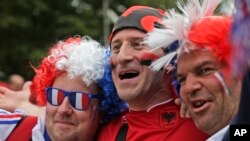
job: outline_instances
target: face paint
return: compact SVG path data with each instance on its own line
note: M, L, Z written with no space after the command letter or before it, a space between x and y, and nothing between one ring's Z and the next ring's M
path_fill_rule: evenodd
M228 87L225 82L223 78L221 73L217 72L215 73L214 74L214 75L216 79L217 81L218 79L218 82L222 87L225 93L229 96L231 96L231 94Z
M143 65L150 66L152 62L153 61L159 58L159 56L151 52L147 52L143 53L139 60L140 60L141 64Z

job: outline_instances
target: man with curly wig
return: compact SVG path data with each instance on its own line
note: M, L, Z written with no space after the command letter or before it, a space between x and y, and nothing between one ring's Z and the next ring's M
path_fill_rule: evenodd
M0 109L0 129L1 135L0 140L30 140L28 139L43 141L41 140L50 141L50 140L57 141L82 141L84 140L89 141L94 140L96 131L100 123L104 123L117 115L126 108L126 104L121 101L117 96L111 77L108 60L109 56L109 50L95 41L88 37L82 37L76 36L76 37L57 42L50 50L48 56L43 59L40 65L36 68L34 68L36 74L34 78L33 84L35 92L35 100L41 105L46 104L46 111L45 116L37 118L31 116L27 116L17 111L14 114Z

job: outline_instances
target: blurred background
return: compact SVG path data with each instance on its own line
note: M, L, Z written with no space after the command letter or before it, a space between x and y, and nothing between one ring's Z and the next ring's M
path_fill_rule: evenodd
M77 35L88 35L97 40L103 42L107 42L109 34L112 29L113 24L117 19L119 15L129 7L133 5L145 5L163 9L175 8L176 0L97 0L23 0L17 0L13 1L9 0L0 0L0 81L10 81L9 78L12 74L17 74L22 76L26 80L31 80L34 74L30 66L31 62L35 67L42 58L42 57L46 55L49 47L53 45L56 41L65 39L67 37Z

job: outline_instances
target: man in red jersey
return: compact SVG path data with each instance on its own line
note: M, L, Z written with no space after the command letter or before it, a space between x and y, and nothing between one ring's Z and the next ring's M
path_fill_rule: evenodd
M221 140L224 134L227 130L230 122L237 113L240 95L241 83L241 77L235 76L233 72L232 54L233 50L231 41L230 40L230 35L232 20L230 17L220 15L220 16L213 15L213 12L221 1L217 0L204 1L200 4L198 0L191 0L185 6L178 5L183 14L172 11L170 16L165 19L163 24L168 24L168 27L160 31L155 29L154 32L150 33L145 42L153 47L152 41L157 42L165 42L165 44L160 46L169 46L166 43L170 43L176 40L180 41L180 46L176 53L178 54L177 63L177 78L180 84L180 95L183 101L187 106L190 115L194 121L197 127L209 135L213 135L206 141L214 141ZM162 39L154 39L156 35L161 35ZM171 42L168 37L171 35L173 38Z
M151 141L155 140L162 141L204 141L208 136L196 128L194 122L190 119L182 119L179 115L179 107L174 104L174 99L176 96L175 92L171 83L172 82L171 78L172 74L165 70L155 72L150 69L140 57L144 53L149 51L149 47L141 44L141 42L149 31L153 29L154 25L160 25L161 19L165 14L165 12L161 10L144 6L133 6L124 12L114 26L113 30L110 37L111 49L111 57L110 61L112 66L112 77L120 98L128 103L129 107L129 111L123 113L120 117L106 125L101 127L99 131L98 138L99 141L113 141L117 140L138 141ZM151 58L157 58L157 56L150 56Z

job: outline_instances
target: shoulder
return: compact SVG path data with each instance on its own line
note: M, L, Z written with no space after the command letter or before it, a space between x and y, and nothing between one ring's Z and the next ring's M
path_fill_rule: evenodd
M16 112L13 113L0 109L0 126L7 125L12 125L18 123L21 119L23 115L22 113Z
M0 134L1 132L0 140L5 140L11 133L15 128L16 126L22 118L23 114L21 113L13 113L0 109Z
M176 124L176 128L175 129L174 134L176 134L176 140L180 140L185 139L187 141L193 141L193 139L196 139L196 141L202 141L206 140L209 136L199 129L197 128L193 120L191 119L181 118L180 122L178 123L180 124ZM181 132L181 136L179 136L180 134Z
M122 125L122 116L120 116L115 119L111 121L107 124L101 125L101 126L98 131L97 141L104 141L111 140L115 140L116 136L117 135L119 130Z

